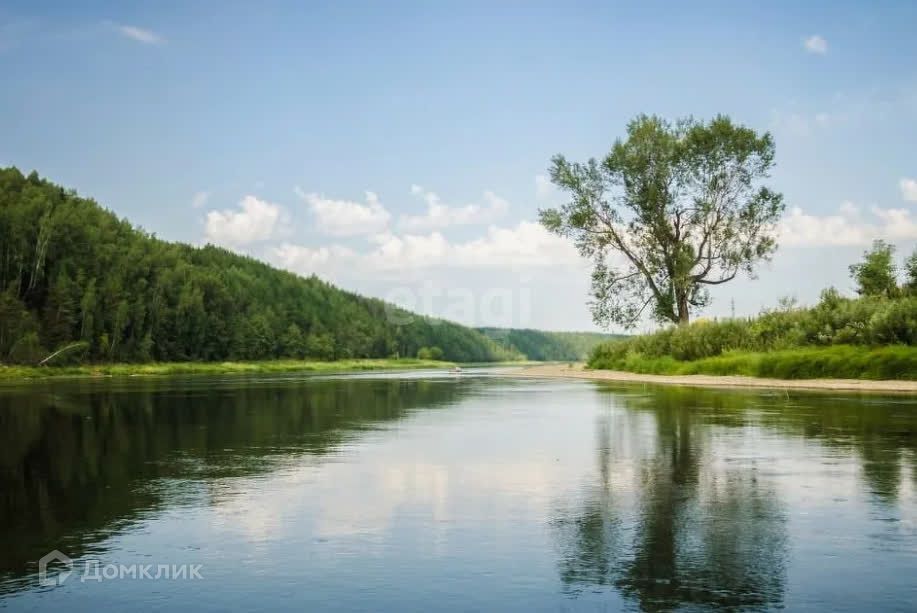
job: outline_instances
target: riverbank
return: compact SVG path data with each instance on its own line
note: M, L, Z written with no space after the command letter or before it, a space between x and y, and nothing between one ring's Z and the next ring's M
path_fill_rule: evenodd
M434 368L449 368L455 366L451 362L407 358L403 359L362 359L331 361L276 360L248 362L179 362L132 364L104 364L54 367L0 366L0 382L6 382L65 377L104 377L206 374L212 375L233 374L252 374L294 372L337 372Z
M608 370L586 370L582 364L564 365L555 364L525 367L507 372L513 376L559 378L572 378L614 382L645 383L702 387L760 388L843 391L888 392L917 394L917 381L903 380L827 379L781 379L728 375L657 375Z
M635 350L626 343L602 345L591 357L587 365L592 369L620 371L658 375L689 375L740 376L781 380L800 379L889 380L917 380L917 346L895 345L871 347L844 345L820 347L803 347L781 350L753 352L743 351L730 351L708 357L684 359L668 355L652 356Z

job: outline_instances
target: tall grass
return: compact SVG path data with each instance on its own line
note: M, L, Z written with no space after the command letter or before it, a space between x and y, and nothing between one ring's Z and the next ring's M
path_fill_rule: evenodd
M832 290L825 290L817 306L810 308L787 307L765 312L755 318L697 322L689 326L676 327L601 345L594 350L589 361L590 368L628 370L636 372L667 374L737 374L783 378L811 378L815 377L917 379L917 297L847 299Z
M610 360L606 358L590 362L590 368L630 371L638 373L676 375L704 374L711 375L738 375L784 379L803 379L828 378L890 380L917 380L917 347L897 346L871 348L848 346L805 348L768 352L729 352L719 356L690 361L680 361L668 356L652 358L636 354L628 354L623 359Z

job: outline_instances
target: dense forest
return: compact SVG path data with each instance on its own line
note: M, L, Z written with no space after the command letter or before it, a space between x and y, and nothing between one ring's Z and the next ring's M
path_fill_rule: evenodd
M520 359L519 352L499 345L476 330L450 322L410 314L384 302L340 290L314 276L304 278L214 246L197 247L164 241L136 228L94 202L32 174L25 176L14 167L0 171L0 362L37 364L60 348L74 346L47 363L70 361L107 362L254 360L282 357L327 360L350 358L414 357L420 353L460 362Z
M516 329L486 327L477 329L508 351L520 353L533 361L577 361L585 359L598 344L625 337L620 335L588 332L553 332L529 329Z

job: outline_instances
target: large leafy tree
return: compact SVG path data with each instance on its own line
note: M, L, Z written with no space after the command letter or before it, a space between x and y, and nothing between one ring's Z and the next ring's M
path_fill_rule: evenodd
M640 116L628 123L626 139L616 141L605 159L572 164L560 154L551 159L550 180L571 198L559 208L539 211L542 224L551 231L572 239L583 256L594 260L592 309L595 322L606 326L613 323L631 328L649 308L656 320L687 324L693 311L710 303L709 286L726 283L743 272L753 276L756 263L769 258L776 248L775 225L784 209L782 195L762 185L774 163L773 137L733 123L728 117L719 116L708 122L686 119L671 123L654 116Z
M898 294L897 279L897 270L894 260L895 246L880 239L874 241L871 249L864 253L863 261L849 267L850 273L857 285L857 291L860 295L893 297Z

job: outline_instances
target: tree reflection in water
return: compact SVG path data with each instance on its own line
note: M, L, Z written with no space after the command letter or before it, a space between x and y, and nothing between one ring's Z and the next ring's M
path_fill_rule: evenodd
M634 394L634 388L605 386L611 407L598 418L596 444L597 478L586 482L577 503L559 505L554 526L560 557L560 577L570 594L611 586L634 599L641 608L652 610L694 605L750 609L778 607L784 598L788 559L787 513L762 461L744 456L743 441L763 433L816 443L860 460L859 476L878 506L895 504L903 480L902 463L917 460L917 444L912 399L897 397L769 393L658 387ZM644 441L643 447L634 448L633 441Z
M560 577L570 592L613 586L648 610L690 604L753 608L780 604L785 587L787 547L786 520L775 491L758 478L755 464L732 466L720 462L711 454L711 427L697 418L694 407L698 401L720 401L661 389L642 395L616 395L631 411L610 410L597 419L596 455L598 480L586 487L581 500L571 509L562 509L555 524L560 553ZM633 441L644 441L643 448L635 447Z
M96 550L102 541L134 520L168 505L183 503L176 496L214 496L207 488L195 487L217 479L263 474L305 455L320 457L333 452L360 431L404 418L412 409L441 407L455 402L466 393L468 385L422 380L375 379L282 379L251 381L238 377L227 380L203 378L101 382L79 381L47 387L0 390L0 522L4 536L0 556L0 579L21 577L36 570L35 560L56 547L76 556Z

